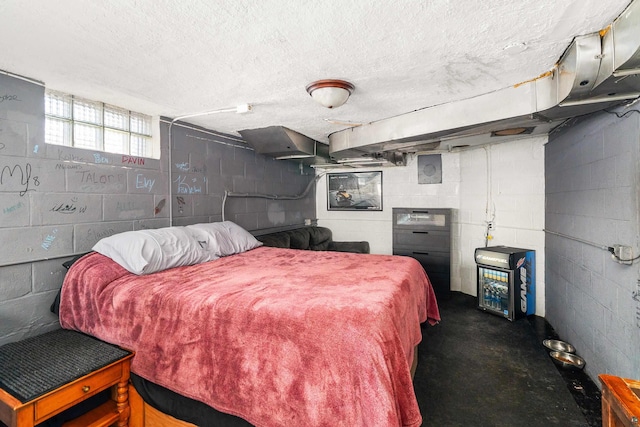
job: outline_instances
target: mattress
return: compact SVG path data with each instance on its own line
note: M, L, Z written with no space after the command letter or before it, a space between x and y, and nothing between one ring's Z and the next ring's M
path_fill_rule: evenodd
M238 416L259 427L287 425L382 425L419 426L422 420L413 391L410 373L414 347L421 339L420 322L438 322L439 315L432 287L422 267L412 257L308 251L260 247L242 253L195 265L175 268L143 276L133 275L102 254L92 253L75 263L66 276L61 295L60 318L62 327L78 330L137 352L131 367L133 373L167 389L226 413Z

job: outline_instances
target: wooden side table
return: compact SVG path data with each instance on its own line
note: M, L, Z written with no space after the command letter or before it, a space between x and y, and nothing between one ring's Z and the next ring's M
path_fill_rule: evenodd
M32 427L107 389L112 388L112 399L71 421L65 423L63 427L104 427L114 425L121 427L127 426L129 417L128 386L131 359L134 353L77 332L61 329L0 347L0 421L11 427Z
M640 426L640 381L632 380L610 375L601 374L599 378L602 384L602 422L603 427L636 427Z

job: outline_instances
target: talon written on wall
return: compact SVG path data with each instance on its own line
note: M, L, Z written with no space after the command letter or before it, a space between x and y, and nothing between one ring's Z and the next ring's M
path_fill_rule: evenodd
M0 71L0 241L12 243L0 246L0 277L15 278L0 284L0 343L59 326L58 318L48 308L64 277L63 262L89 250L102 238L127 231L222 220L225 191L244 193L258 188L265 193L300 194L314 178L313 168L305 165L303 174L288 161L276 160L256 153L245 144L202 129L176 125L169 144L169 120L158 118L156 140L160 158L145 158L49 144L45 143L45 89L42 84ZM311 194L300 200L253 203L237 199L227 200L225 212L228 219L249 230L298 225L308 218L316 218L315 197Z
M162 201L168 198L168 185L166 174L162 173L160 160L45 144L44 139L44 86L0 73L0 240L15 242L0 248L0 258L5 265L62 257L88 251L102 237L118 232L131 230L134 226L156 228L168 225L168 215Z

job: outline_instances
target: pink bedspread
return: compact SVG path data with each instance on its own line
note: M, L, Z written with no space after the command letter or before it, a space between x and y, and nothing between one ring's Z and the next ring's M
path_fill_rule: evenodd
M74 264L66 276L61 298L60 321L64 328L78 330L136 351L132 366L133 372L162 386L263 427L288 426L419 426L422 420L413 389L410 373L414 346L421 341L420 323L426 320L433 324L439 320L439 312L430 282L419 263L408 257L308 251L262 247L244 253L197 265L171 269L145 276L133 275L102 254L92 253Z

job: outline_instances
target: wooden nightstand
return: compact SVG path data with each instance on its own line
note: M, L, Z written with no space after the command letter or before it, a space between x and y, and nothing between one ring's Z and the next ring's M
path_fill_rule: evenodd
M61 329L0 347L0 421L11 427L32 427L111 387L111 399L74 420L65 423L63 427L104 427L114 425L121 427L127 426L129 417L128 384L130 373L130 364L133 353L83 334Z
M600 374L599 378L602 385L602 425L605 427L636 427L640 425L640 381L618 377L612 375Z

